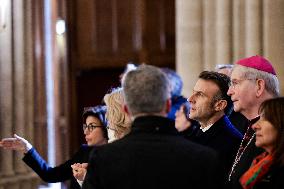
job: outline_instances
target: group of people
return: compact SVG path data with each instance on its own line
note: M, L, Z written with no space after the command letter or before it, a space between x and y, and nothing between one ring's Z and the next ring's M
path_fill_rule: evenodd
M87 170L88 162L91 150L95 147L112 142L121 138L129 132L131 124L129 116L122 110L124 100L121 88L116 88L104 96L105 105L99 105L97 106L84 108L82 116L83 125L82 126L83 132L85 136L86 144L83 144L75 154L67 161L55 167L51 167L40 155L27 140L15 134L13 138L5 138L0 141L0 146L6 149L10 149L23 152L23 161L30 167L40 176L42 180L49 183L62 182L67 180L71 180L71 187L75 189L80 189L81 187Z
M114 90L104 96L105 106L97 106L85 109L83 113L83 129L87 145L82 145L78 152L68 161L56 167L50 167L41 157L28 141L16 135L12 138L1 139L0 146L9 149L21 150L24 154L23 161L29 166L46 182L58 182L72 179L78 188L160 188L178 188L185 187L195 189L211 188L246 189L253 189L266 188L277 189L284 188L284 182L280 179L284 177L284 104L284 97L279 97L279 83L274 69L270 62L261 56L254 56L239 60L226 72L205 71L201 72L193 89L192 94L187 100L181 96L182 83L180 78L169 69L162 69L149 65L141 65L125 73L121 79L122 87Z

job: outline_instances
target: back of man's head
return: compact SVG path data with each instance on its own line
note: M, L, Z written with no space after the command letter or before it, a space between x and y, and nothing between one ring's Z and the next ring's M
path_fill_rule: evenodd
M166 106L167 100L170 99L170 85L166 75L158 68L154 66L148 65L141 65L135 70L129 71L124 77L122 81L122 85L124 93L125 100L128 110L133 117L139 114L157 114L162 112Z

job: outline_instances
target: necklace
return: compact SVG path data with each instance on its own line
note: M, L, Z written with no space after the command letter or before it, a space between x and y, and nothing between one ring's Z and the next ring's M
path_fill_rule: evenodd
M246 145L243 148L243 144L246 139L247 136L248 138L247 133L248 133L247 131L241 143L238 151L233 164L231 170L229 174L228 180L231 181L231 177L237 164L238 164L244 152L249 145L252 141L255 135L255 133L253 133L253 134Z

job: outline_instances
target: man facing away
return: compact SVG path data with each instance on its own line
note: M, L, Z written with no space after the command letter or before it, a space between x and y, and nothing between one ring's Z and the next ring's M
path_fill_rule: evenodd
M222 162L223 173L227 175L233 160L233 158L239 146L242 139L242 135L231 123L227 116L232 110L232 102L230 98L231 97L227 95L227 91L230 83L230 79L227 75L215 72L209 71L204 71L200 73L199 78L194 86L193 93L188 100L191 104L190 112L188 117L199 122L201 128L197 128L193 135L191 136L190 140L203 145L210 147L218 152L219 155Z
M260 56L253 56L251 57L242 59L237 62L234 67L231 76L231 85L228 91L228 95L230 95L234 105L234 111L242 113L249 121L246 132L237 153L229 175L229 181L230 187L235 188L242 188L239 183L239 179L242 175L250 166L253 159L263 151L255 146L255 135L253 130L251 127L259 118L258 110L262 102L268 99L276 97L279 95L279 83L274 69L269 61L264 58Z
M169 82L166 76L159 68L148 65L143 65L134 70L128 72L123 78L122 83L124 94L126 104L124 108L133 121L132 129L130 133L121 139L97 149L93 152L90 158L87 174L83 187L85 189L93 188L98 189L102 188L107 189L123 188L124 189L146 189L153 188L157 189L178 188L186 187L191 189L220 188L220 174L218 174L218 162L216 153L212 150L189 141L178 135L172 121L166 117L171 106L170 95L170 87Z

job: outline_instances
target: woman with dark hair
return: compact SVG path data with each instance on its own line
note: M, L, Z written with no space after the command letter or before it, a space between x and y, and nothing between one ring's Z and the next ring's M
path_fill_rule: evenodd
M254 159L250 168L244 173L240 179L240 183L244 189L263 189L261 188L270 189L280 189L284 188L284 122L284 97L279 97L277 98L271 99L264 101L260 107L259 111L260 117L259 121L255 123L252 127L255 131L256 139L255 143L257 147L263 148L265 152L261 154Z
M0 146L6 149L10 149L18 151L22 151L24 154L23 161L37 173L44 181L49 183L62 182L71 179L73 188L81 188L73 176L73 173L76 178L80 178L79 176L85 174L81 172L87 165L82 163L88 163L89 154L93 146L103 145L107 143L107 135L105 114L106 112L106 106L97 106L84 109L83 116L83 129L87 145L85 144L81 146L77 153L72 156L71 159L62 164L55 167L50 167L48 164L38 153L27 140L18 136L15 133L14 138L5 138L0 141ZM79 169L82 165L83 169ZM75 174L78 172L79 175Z

